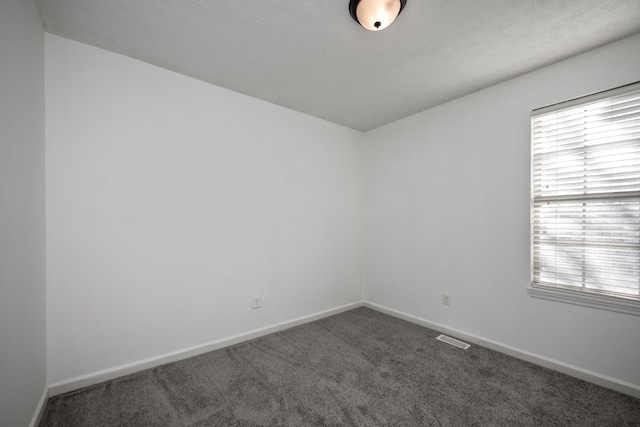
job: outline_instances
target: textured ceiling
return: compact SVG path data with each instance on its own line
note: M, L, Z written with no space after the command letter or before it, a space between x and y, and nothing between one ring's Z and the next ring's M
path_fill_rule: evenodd
M361 131L368 130L563 59L640 32L640 0L410 0L394 24L380 32L370 32L357 25L350 17L346 0L35 0L46 31L125 55Z

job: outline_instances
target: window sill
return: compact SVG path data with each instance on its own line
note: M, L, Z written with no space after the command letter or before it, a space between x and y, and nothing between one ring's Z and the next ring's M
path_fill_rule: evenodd
M553 288L528 286L527 290L528 294L532 297L590 307L640 316L640 302L635 300L626 299L621 297L616 297L604 295L587 294L577 291Z

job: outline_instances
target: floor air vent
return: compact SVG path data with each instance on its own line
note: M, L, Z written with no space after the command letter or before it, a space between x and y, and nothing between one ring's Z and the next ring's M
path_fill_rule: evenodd
M461 348L465 350L469 348L470 344L465 343L454 338L444 335L440 334L436 339L444 342L457 347Z

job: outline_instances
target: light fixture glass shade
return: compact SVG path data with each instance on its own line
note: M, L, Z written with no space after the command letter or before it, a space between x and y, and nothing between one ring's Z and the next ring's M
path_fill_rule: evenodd
M372 31L379 31L389 26L397 17L401 10L401 0L360 0L356 7L356 14L358 22L365 28Z

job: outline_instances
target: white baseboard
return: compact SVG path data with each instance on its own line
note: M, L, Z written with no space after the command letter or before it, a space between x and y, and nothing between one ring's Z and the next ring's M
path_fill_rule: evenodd
M85 387L162 365L191 357L233 345L320 319L335 315L364 305L363 300L353 303L265 327L195 346L126 364L57 382L49 385L48 390L49 396L53 396Z
M459 330L415 316L364 300L364 306L369 308L437 331L474 344L547 368L629 395L640 398L640 386L591 371L547 357L526 351L498 342Z
M360 301L353 303L316 313L210 342L157 356L80 376L51 384L44 391L30 425L34 427L40 422L48 397L71 391L155 367L247 341L266 335L337 314L363 306L446 334L535 364L617 391L640 398L640 386L574 366L563 362L462 331L390 308L366 301Z
M30 423L29 422L29 427L36 427L39 425L43 415L49 395L49 389L46 385L42 394L35 411Z

